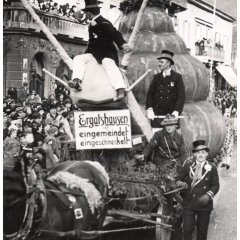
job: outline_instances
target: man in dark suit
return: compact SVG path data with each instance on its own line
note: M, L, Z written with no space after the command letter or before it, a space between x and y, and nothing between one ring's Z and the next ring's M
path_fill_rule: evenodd
M18 101L22 104L26 99L28 95L28 84L29 83L25 82L24 81L23 86L18 92Z
M151 125L153 129L153 132L160 130L161 126L162 119L156 118L154 116L164 116L168 114L174 114L177 118L183 110L184 105L185 101L185 87L183 82L182 75L172 70L171 67L174 63L173 59L174 53L166 50L163 50L161 55L158 59L159 68L161 72L155 75L151 84L148 90L146 102L147 115L150 120L151 118Z
M184 195L183 202L183 206L184 210L183 215L183 224L184 240L192 240L192 235L195 225L195 221L197 226L197 240L206 240L211 211L213 210L213 198L217 193L220 187L219 183L219 179L217 169L214 165L210 164L206 159L208 155L209 148L207 148L204 140L200 140L193 142L193 152L196 159L192 162L187 162L179 173L177 185L183 186L187 189ZM197 216L197 222L195 220Z
M83 78L85 70L86 64L94 57L98 63L102 65L105 70L112 85L117 92L117 96L115 100L121 100L124 96L125 88L125 84L121 73L118 67L118 57L116 48L114 42L118 47L119 49L123 49L126 54L133 50L126 44L126 42L123 38L121 33L114 28L110 21L104 18L100 14L100 7L98 7L97 0L85 0L86 5L85 9L81 9L86 13L87 18L91 20L89 27L89 39L88 46L84 54L76 56L73 61L73 74L72 78L73 80L68 83L69 87L74 88L81 90L80 84Z

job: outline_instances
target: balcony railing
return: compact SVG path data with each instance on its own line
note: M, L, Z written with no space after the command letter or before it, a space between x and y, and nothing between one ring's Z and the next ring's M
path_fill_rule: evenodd
M88 26L80 24L73 20L68 18L40 11L41 10L34 10L38 15L42 21L48 28L51 32L51 33L56 35L60 34L72 38L76 37L86 40L88 39ZM3 7L3 24L5 29L16 28L21 28L29 30L34 31L40 32L42 30L40 27L25 8L21 6L12 6L8 7Z
M196 54L194 55L199 56L206 56L210 58L211 58L211 54L212 48L211 46L206 46L202 47L196 46ZM225 58L225 51L222 49L216 48L218 47L213 47L213 58L221 60L224 60Z

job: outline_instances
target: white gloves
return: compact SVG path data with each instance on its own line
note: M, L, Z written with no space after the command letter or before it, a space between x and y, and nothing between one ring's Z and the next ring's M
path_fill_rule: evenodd
M174 115L177 119L179 115L179 112L177 111L175 111L171 114Z
M147 111L147 115L148 119L154 120L155 115L152 108L149 108Z

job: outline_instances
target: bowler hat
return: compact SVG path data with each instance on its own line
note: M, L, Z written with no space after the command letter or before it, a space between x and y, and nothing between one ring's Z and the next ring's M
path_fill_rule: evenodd
M56 104L50 104L50 107L48 108L52 109L56 109L57 108Z
M85 0L85 8L81 10L83 11L87 11L93 9L98 9L102 8L98 6L98 1L96 0Z
M203 140L196 140L198 141L194 141L193 144L194 149L192 151L193 153L198 151L205 150L208 152L209 152L209 148L206 146L206 142Z
M174 64L174 62L172 58L173 58L174 54L173 52L166 50L162 50L162 55L161 53L160 57L156 58L159 60L162 59L166 59L170 61L173 66Z
M69 112L66 112L66 111L61 114L64 118L67 118L69 116Z
M41 118L41 114L38 112L36 112L32 114L32 119L37 119Z
M16 112L17 113L14 113L11 117L12 120L15 120L20 119L20 115Z
M69 103L70 104L71 104L71 100L70 99L66 99L66 101L65 99L63 103L64 105Z
M161 124L162 126L173 125L178 125L178 119L173 115L167 114L165 118L164 119Z
M23 85L24 86L28 86L29 85L28 82L24 82Z
M55 134L58 130L58 128L56 127L51 127L49 130L50 135L51 134Z

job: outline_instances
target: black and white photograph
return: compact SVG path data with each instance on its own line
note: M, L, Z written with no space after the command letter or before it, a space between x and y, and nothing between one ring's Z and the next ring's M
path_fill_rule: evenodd
M237 240L237 26L237 0L43 0L3 0L3 7L3 144L3 165L2 189L3 211L2 239L7 240L97 240Z

